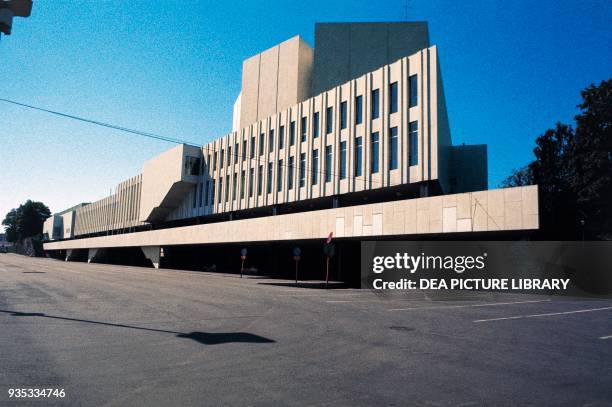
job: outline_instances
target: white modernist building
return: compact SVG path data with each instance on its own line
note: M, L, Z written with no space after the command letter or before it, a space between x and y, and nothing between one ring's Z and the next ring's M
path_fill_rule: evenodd
M426 23L328 23L315 25L315 49L297 36L243 61L242 89L233 106L232 132L203 146L180 145L144 163L142 173L121 183L112 195L95 203L81 205L50 218L44 226L50 240L44 248L50 251L109 248L114 247L148 247L145 254L158 264L159 249L175 245L304 240L322 238L332 231L338 238L353 238L538 229L537 186L487 191L487 146L452 146L437 46L430 45ZM55 233L59 218L63 219L63 233ZM67 213L71 227L65 228Z

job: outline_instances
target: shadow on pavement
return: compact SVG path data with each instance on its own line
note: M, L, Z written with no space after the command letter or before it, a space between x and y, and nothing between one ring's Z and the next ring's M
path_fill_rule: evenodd
M268 280L274 277L269 276L259 275L256 275L244 273L242 278L239 273L227 273L211 272L211 274L214 274L220 277L226 278L241 279L255 279Z
M298 282L298 284L293 283L289 282L285 283L274 283L271 282L267 283L256 283L258 284L274 286L285 287L310 288L308 289L325 289L326 287L325 282ZM329 289L335 289L348 288L348 284L341 282L330 282L328 286Z
M222 332L218 333L204 332L194 332L186 333L174 331L150 328L122 324L118 324L98 321L80 319L50 315L43 313L31 313L6 310L0 310L0 313L3 313L18 317L38 317L61 320L86 323L115 327L163 333L174 334L179 338L183 338L190 339L202 344L208 345L212 345L228 343L275 343L274 340L254 334L243 332Z
M178 334L177 337L191 339L206 345L212 345L228 343L274 343L275 341L261 336L249 333L243 332L219 333L196 332L192 332L188 334Z

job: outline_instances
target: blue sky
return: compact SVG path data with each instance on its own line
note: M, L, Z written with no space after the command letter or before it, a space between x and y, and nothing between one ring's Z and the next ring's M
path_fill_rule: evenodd
M35 0L31 18L14 20L13 34L0 40L0 97L181 139L204 143L230 131L232 103L240 90L241 60L299 33L313 46L314 23L338 21L396 21L404 19L404 1L319 1L297 2L273 1L153 1ZM430 41L439 48L453 143L485 143L489 145L490 187L495 187L513 168L525 165L532 157L533 139L558 121L570 122L577 111L580 89L610 77L612 70L612 4L608 1L410 1L409 20L429 21ZM106 195L118 182L140 172L144 160L172 146L168 144L0 103L0 217L26 199L42 200L55 212L82 201L93 201Z

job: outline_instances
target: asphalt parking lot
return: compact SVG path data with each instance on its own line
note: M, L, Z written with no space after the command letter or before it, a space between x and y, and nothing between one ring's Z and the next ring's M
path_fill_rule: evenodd
M0 404L5 405L236 405L467 406L516 405L612 405L612 300L564 299L530 295L486 293L467 295L460 300L419 293L382 295L359 289L321 289L314 283L298 288L288 281L230 275L68 262L0 253ZM10 388L42 388L65 388L65 398L17 399L7 397Z

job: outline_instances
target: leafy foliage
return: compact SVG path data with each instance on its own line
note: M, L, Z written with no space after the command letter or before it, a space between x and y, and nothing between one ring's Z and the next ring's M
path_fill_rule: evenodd
M29 200L17 208L11 210L6 216L2 223L6 228L6 237L9 242L17 242L29 237L37 236L42 233L43 225L44 221L51 215L49 208L41 202L37 202Z
M601 238L612 239L612 78L597 86L591 85L582 92L583 103L578 106L583 112L576 117L576 130L573 155L569 158L573 175L570 179L570 188L575 191L579 215L585 222L585 227L588 233L596 233Z
M550 129L536 139L536 146L534 150L535 160L525 167L513 171L512 175L502 182L501 186L506 187L537 184L539 189L542 238L573 239L581 238L612 239L612 79L608 79L597 86L591 85L581 92L583 101L579 106L581 113L576 116L576 129L558 122L554 129Z
M533 181L533 176L528 165L518 169L514 169L511 175L504 180L500 185L500 187L504 188L520 186L532 185Z

